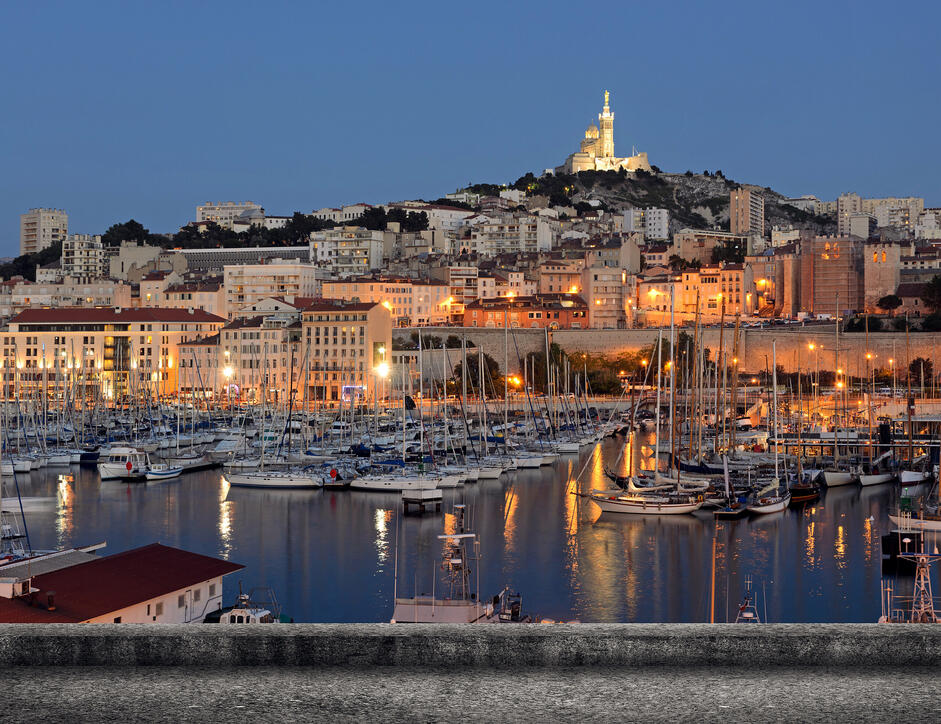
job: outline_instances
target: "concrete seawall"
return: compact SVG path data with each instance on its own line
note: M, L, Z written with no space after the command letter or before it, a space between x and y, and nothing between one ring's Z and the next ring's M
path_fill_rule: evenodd
M301 624L252 627L133 625L0 625L0 666L171 666L182 667L259 666L301 666L368 668L378 666L413 668L466 667L711 667L715 666L892 668L931 667L941 665L941 627L928 625L763 625L635 624L560 626L520 625L465 626L322 625Z

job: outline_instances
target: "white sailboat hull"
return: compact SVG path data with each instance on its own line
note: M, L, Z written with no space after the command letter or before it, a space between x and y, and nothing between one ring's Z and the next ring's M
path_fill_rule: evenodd
M916 484L924 482L930 479L930 473L926 471L919 471L901 470L899 473L899 480L901 484Z
M892 473L881 473L877 474L860 474L859 478L861 485L865 486L882 484L887 483L892 481L894 477Z
M364 476L354 479L350 484L350 489L390 492L398 492L437 487L437 481L432 478L389 475L391 476Z
M702 502L676 503L663 502L655 500L642 500L640 496L630 498L614 496L606 497L598 495L592 495L591 500L600 507L603 512L608 512L647 515L677 515L693 513L702 506Z
M853 482L854 478L852 473L839 471L825 471L823 473L825 482L828 487L834 487L849 484Z
M755 514L764 515L782 512L788 507L792 496L788 493L776 501L765 504L759 503L748 507L748 511Z
M277 489L314 489L322 487L323 483L322 479L312 476L273 472L251 472L245 473L225 474L225 479L231 486Z

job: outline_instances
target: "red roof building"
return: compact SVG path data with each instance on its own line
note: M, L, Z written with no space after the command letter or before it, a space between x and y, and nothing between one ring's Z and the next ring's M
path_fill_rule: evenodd
M201 622L207 614L222 608L222 577L245 567L235 563L155 543L113 555L92 559L30 577L24 561L0 567L0 623L178 623Z

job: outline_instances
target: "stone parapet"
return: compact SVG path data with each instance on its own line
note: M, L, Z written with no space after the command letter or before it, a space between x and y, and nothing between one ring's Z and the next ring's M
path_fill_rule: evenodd
M305 666L361 668L383 666L418 668L479 667L710 667L715 666L880 668L935 667L941 664L941 627L929 625L824 624L732 625L681 624L487 625L298 624L247 626L179 625L0 625L0 667L47 666Z

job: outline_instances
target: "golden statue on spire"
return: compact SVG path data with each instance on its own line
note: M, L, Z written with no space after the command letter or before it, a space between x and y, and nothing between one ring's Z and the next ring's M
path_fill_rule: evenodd
M609 106L609 91L605 89L604 96L604 102L605 106Z

